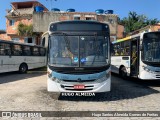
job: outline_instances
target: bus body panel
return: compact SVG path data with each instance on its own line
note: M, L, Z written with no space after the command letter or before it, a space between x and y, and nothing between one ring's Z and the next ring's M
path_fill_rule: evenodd
M48 56L47 54L48 59L47 90L50 92L105 92L110 91L111 79L110 70L112 69L105 66L110 66L110 34L109 27L107 24L94 21L60 21L62 22L50 23L48 33L48 38L47 38L47 33L43 34L42 39L48 42L42 42L43 46L47 45ZM93 70L92 68L97 67L95 68L101 69L102 73L97 72L99 70ZM104 78L96 78L103 73ZM85 67L93 72L84 71ZM49 66L54 66L52 71ZM70 67L70 69L64 70L66 67ZM76 88L78 87L85 87L83 88ZM83 54L81 57L81 52ZM54 69L58 69L57 71ZM91 48L91 50L88 49ZM102 55L99 54L102 53ZM105 67L105 69L102 68Z
M155 79L160 80L160 69L159 67L146 66L148 67L144 66L147 68L145 68L147 70L144 70L144 68L142 67L140 67L140 71L141 70L139 75L138 78L142 80L151 80ZM155 72L155 71L159 71L159 72Z
M119 70L121 66L124 66L125 67L127 71L127 74L129 77L130 73L130 56L125 56L123 57L127 57L127 61L125 58L124 60L122 56L112 56L111 59L111 63L112 63L111 67L111 71L115 73L119 74Z
M21 69L19 69L21 64L26 64L27 69L26 70L35 68L42 67L46 66L46 59L45 52L46 52L45 48L40 46L28 44L21 43L10 41L0 40L0 73L7 72L15 71L19 71ZM38 51L33 51L36 49Z
M132 77L138 78L142 80L160 80L160 48L159 50L160 42L160 32L158 31L154 32L150 32L133 35L119 40L113 42L113 45L116 49L116 45L119 45L118 51L119 51L123 48L124 50L124 44L125 46L127 42L129 42L129 46L128 47L130 51L129 58L130 56L129 62L128 60L128 65L124 62L127 62L127 61L121 59L125 56L122 56L114 54L116 56L112 56L111 59L112 72L120 74L119 73L119 69L121 65L125 66L127 71L127 75L129 75ZM137 72L138 73L134 74L134 67L136 68ZM134 47L136 51L134 53ZM134 45L137 45L135 48ZM132 64L132 63L136 63L137 64ZM128 66L128 70L127 68Z
M0 73L7 72L9 71L9 63L8 65L9 56L0 56Z
M84 90L86 91L82 90L84 91L78 90L80 91L76 90L72 89L74 90L66 90L61 88L61 84L56 82L49 79L48 79L47 83L48 85L48 89L46 89L50 92L106 92L110 91L111 79L112 78L109 78L104 81L105 82L99 83L91 83L93 84L87 83L74 83L70 82L70 84L68 84L68 83L64 85L68 85L72 86L72 88L74 84L84 84L86 86L96 86L92 89L94 90Z
M107 69L109 70L99 73L93 74L77 75L70 75L66 74L52 73L52 77L50 78L48 77L47 83L49 93L50 92L105 92L110 91L111 80L110 69ZM86 87L83 89L78 89L80 90L74 89L74 85L83 85ZM55 77L56 77L56 80L53 80L51 79ZM81 81L79 82L75 80L81 79ZM95 79L94 81L89 81L92 80ZM68 82L64 81L66 80L70 82ZM108 73L108 77L106 77L107 75ZM85 80L85 82L82 81ZM103 78L104 80L101 79ZM56 75L57 74L59 75ZM98 82L95 82L96 81Z
M139 69L140 70L138 78L142 80L150 80L155 79L160 80L160 67L155 67L144 64L141 60L140 64Z
M1 55L0 62L1 60L0 69L0 73L14 71L18 71L21 64L23 63L27 64L28 68L28 69L32 69L45 66L46 64L46 58L44 57L36 57L32 56L28 57L30 56L25 57L19 56L10 56L12 57L7 56L3 56L3 58Z

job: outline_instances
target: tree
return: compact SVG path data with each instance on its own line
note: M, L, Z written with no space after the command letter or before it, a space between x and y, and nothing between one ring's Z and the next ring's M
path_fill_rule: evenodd
M33 25L32 24L28 25L21 23L19 23L17 31L18 35L23 36L34 36L33 29Z
M157 19L148 19L145 15L141 14L143 15L139 15L135 12L131 12L131 10L128 15L128 17L124 17L121 21L119 18L119 24L120 24L124 25L125 29L126 34L127 33L132 32L139 29L144 27L148 25L153 25L159 22Z

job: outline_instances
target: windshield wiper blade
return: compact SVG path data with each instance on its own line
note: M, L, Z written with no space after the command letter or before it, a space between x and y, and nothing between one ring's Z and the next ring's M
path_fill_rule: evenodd
M99 46L95 44L97 39L97 34L95 32L94 37L95 35L94 44L96 51L98 47L96 46ZM93 65L93 64L95 61L95 59L97 55L98 51L97 50L93 60L91 65Z

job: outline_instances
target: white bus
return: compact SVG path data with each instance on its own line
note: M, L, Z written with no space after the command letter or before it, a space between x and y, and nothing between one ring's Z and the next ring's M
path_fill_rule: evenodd
M0 73L7 72L16 71L20 71L22 73L26 73L28 69L31 69L45 66L46 64L46 55L45 57L46 52L45 48L40 46L25 44L20 43L16 42L1 40L0 41Z
M130 36L127 37L113 42L114 49L114 53L112 53L111 62L112 66L111 70L113 71L111 72L117 73L121 75L121 77L126 78L126 76L135 77L143 80L160 79L160 32L146 32L148 33L143 33Z
M42 38L42 40L48 40L48 42L42 41L43 45L48 45L48 84L48 91L53 92L105 92L110 91L111 76L110 61L110 37L109 26L106 24L93 21L64 21L62 22L50 23L48 34L48 38ZM46 32L43 36L47 36Z

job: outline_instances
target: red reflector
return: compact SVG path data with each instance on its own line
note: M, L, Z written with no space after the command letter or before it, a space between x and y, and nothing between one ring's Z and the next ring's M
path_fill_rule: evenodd
M74 89L84 89L86 87L83 85L74 85Z

